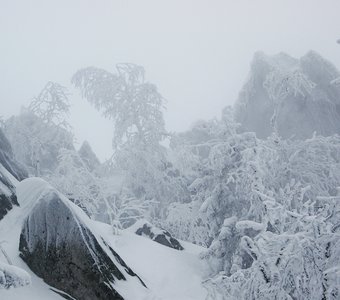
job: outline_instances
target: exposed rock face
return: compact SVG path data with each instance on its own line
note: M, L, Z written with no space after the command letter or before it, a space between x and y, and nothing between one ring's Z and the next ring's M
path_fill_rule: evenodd
M13 208L13 205L18 205L17 198L15 192L15 188L5 175L0 172L0 221L7 213L7 212Z
M138 222L132 227L135 228L135 232L137 235L146 236L152 240L165 246L178 250L182 250L184 249L177 239L173 238L169 232L165 230L157 228L149 223L144 221L145 222Z
M236 120L242 124L242 131L255 131L258 137L265 138L273 132L274 127L282 138L294 137L303 139L312 137L313 132L326 136L336 133L340 134L340 86L336 84L340 74L336 68L317 53L310 51L300 59L293 58L283 53L273 56L268 56L262 53L256 53L253 60L249 78L239 95L235 108Z
M18 205L15 189L13 184L6 173L6 170L18 180L22 180L22 179L27 177L27 173L23 167L18 163L14 159L12 150L11 146L9 142L0 128L0 190L0 220L6 215L8 211L12 209L13 205Z
M2 164L16 179L20 181L28 177L28 174L24 167L15 160L14 157L13 151L10 143L6 137L1 129L0 130L0 164Z
M90 145L87 141L84 141L82 145L78 151L79 155L85 163L89 169L91 171L95 170L100 164L100 162L96 155L93 151Z
M43 278L46 283L65 292L75 298L87 300L100 299L123 299L114 287L117 280L130 280L134 276L141 285L145 285L135 273L131 270L114 250L108 246L104 239L94 233L88 225L89 219L81 210L53 189L49 191L43 194L28 216L24 224L20 238L19 248L22 258L34 273Z

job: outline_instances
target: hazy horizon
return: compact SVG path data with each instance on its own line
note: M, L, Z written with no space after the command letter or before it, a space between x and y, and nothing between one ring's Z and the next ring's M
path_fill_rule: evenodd
M27 105L30 99L39 93L47 81L55 81L69 88L72 107L70 119L78 144L87 139L101 160L110 157L112 129L110 121L104 119L71 87L70 78L80 68L93 65L113 71L116 63L131 62L145 66L147 80L156 84L161 94L167 99L166 124L168 131L184 131L196 120L218 117L223 107L233 104L247 76L254 52L259 50L271 55L281 51L298 58L310 50L317 51L340 69L340 46L336 42L340 37L339 2L331 0L325 1L271 1L267 0L253 1L161 1L152 0L138 1L61 1L57 2L5 0L0 3L0 30L3 45L0 49L1 82L0 91L1 115L6 118L19 113L21 105Z

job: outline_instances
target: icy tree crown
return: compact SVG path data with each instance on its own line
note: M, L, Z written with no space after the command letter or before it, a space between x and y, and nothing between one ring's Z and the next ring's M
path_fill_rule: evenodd
M35 114L48 124L54 124L61 127L67 129L69 126L66 120L66 118L69 113L70 105L68 97L67 89L59 84L54 82L49 81L42 90L38 96L34 98L30 104L29 109Z
M164 99L158 91L156 86L145 81L145 72L143 67L133 64L124 63L116 65L116 72L112 73L102 69L94 67L87 67L76 72L72 79L72 83L81 91L82 97L84 97L108 118L113 120L115 129L113 143L114 148L117 148L128 141L138 141L147 144L154 144L159 142L162 138L165 132L165 128L162 110Z

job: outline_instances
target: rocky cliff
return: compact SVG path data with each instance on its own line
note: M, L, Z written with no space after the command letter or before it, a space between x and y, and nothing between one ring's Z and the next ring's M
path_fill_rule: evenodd
M249 77L243 88L235 105L236 120L241 123L243 131L254 131L260 139L269 136L274 130L284 138L310 138L315 133L327 136L340 132L340 87L337 83L340 73L333 65L314 51L310 51L300 59L296 59L284 53L270 56L260 52L256 53L252 62Z

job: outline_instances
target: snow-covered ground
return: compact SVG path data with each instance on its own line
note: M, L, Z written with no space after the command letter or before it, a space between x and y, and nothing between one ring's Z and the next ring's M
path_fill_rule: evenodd
M104 224L96 222L101 228L101 232L105 235L106 240L111 241L111 245L131 268L137 273L152 292L153 299L170 300L178 299L179 300L203 300L206 296L206 291L201 284L204 274L203 264L198 257L203 248L192 244L181 241L181 243L185 249L181 251L164 246L145 237L139 236L128 230L123 231L120 235L112 236L110 227ZM136 296L130 300L140 298Z
M205 299L206 291L201 285L204 271L198 256L202 248L185 242L181 242L186 250L180 251L166 247L144 237L139 236L128 230L123 231L120 235L113 235L111 227L103 223L87 220L87 225L97 234L101 235L122 258L132 270L138 274L147 286L149 290L131 289L132 285L125 281L117 281L114 286L124 298L128 300L198 300ZM30 193L31 188L31 194L46 193L46 185L42 180L36 179L22 191L19 183L18 198L21 207L15 207L0 222L0 239L2 247L14 265L27 271L31 276L32 285L8 290L0 289L0 300L45 300L64 299L49 289L51 288L34 274L30 270L19 256L19 239L23 221L29 213L34 205L34 201L22 201L30 197L24 197L21 193ZM7 263L7 259L0 251L0 262Z

